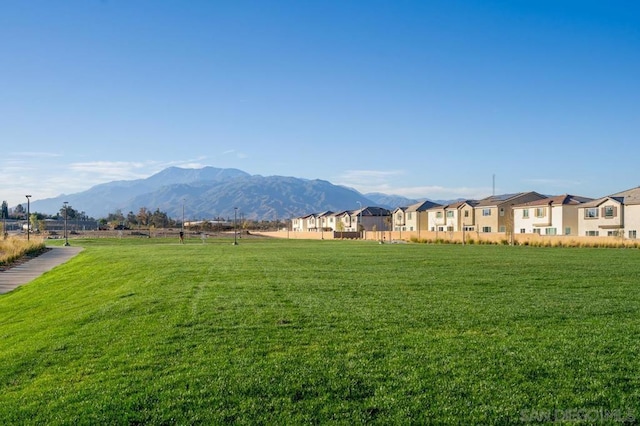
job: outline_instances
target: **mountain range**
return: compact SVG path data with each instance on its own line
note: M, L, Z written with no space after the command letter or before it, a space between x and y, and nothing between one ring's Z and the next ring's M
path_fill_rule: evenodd
M354 189L334 184L324 180L311 180L293 177L252 175L239 169L207 167L196 169L171 167L144 179L117 181L97 185L83 192L34 201L31 204L32 211L50 214L60 211L65 201L69 202L69 206L94 218L104 217L119 210L125 215L129 212L137 213L143 206L151 211L159 210L165 212L172 218L181 219L184 213L185 220L210 219L216 217L231 218L237 213L250 220L274 220L298 216L315 212L352 210L368 206L378 206L390 209L413 204L419 200L378 193L362 194Z

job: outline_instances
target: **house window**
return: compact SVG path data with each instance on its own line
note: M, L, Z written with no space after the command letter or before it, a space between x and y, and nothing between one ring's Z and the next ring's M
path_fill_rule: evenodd
M437 211L439 212L436 212L436 218L441 218L443 217L443 213L441 211Z
M522 229L521 227L520 232L522 234L526 233L526 231L523 227Z
M529 218L529 209L523 209L523 212L522 217L525 218Z
M566 235L571 235L571 229L570 227L566 227L564 233Z
M483 208L482 215L485 216L491 216L491 209L489 208L485 208L484 210Z
M613 230L615 231L609 231L607 232L607 236L612 237L618 237L622 231L617 231Z
M443 230L444 232L444 227L443 226L439 226L438 229L438 231L442 232Z
M413 226L411 226L409 230L412 231L414 230Z
M491 227L489 226L485 226L483 227L482 228L482 232L485 233L491 233Z
M453 226L448 226L447 229L447 231L452 232L453 232L454 228L453 230Z
M500 208L500 212L499 212L501 217L503 217L505 212L504 209L505 208Z
M499 228L499 232L506 232L506 227L504 226L500 226Z
M446 213L446 217L449 218L453 218L454 216L454 211L447 211Z
M469 212L470 211L466 210L464 212L464 217L469 217Z
M557 235L557 229L555 228L546 228L545 231L545 235Z
M614 216L614 207L612 206L606 206L603 208L604 212L604 217L607 218L613 218Z
M586 231L585 234L587 236L591 236L591 237L595 236L599 236L599 231Z
M475 227L474 229L474 226L465 226L464 229L464 231L474 231Z
M598 218L598 209L596 208L586 208L585 211L585 217L586 219L593 218Z
M535 211L535 216L539 218L540 217L544 217L545 215L545 208L536 208Z
M629 230L628 233L628 238L632 239L636 239L637 237L637 231L635 230Z
M408 213L407 214L407 219L410 220L412 219L412 213L410 212Z
M534 230L533 228L533 233L536 234L540 235L540 233L541 233L539 228L535 228Z

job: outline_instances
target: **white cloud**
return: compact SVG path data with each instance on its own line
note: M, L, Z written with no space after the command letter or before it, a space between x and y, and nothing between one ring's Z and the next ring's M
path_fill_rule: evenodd
M136 179L146 177L149 165L142 162L120 162L98 161L90 162L73 163L69 165L70 169L81 174L89 174L93 180L117 180Z
M243 159L248 158L248 155L246 153L239 151L238 151L234 149L230 149L232 150L227 150L221 153L224 156L232 155L239 159Z

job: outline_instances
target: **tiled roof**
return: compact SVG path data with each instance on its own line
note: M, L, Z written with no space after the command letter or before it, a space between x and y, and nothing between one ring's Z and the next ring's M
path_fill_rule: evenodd
M589 208L598 206L610 199L618 202L624 205L640 205L640 187L636 187L629 190L624 191L606 196L581 205L581 207Z
M585 197L572 195L568 194L563 194L565 195L560 195L546 198L516 205L514 208L531 207L537 206L558 205L577 205L589 202L594 200L591 198Z
M424 200L426 201L419 202L412 205L407 208L406 211L425 211L430 209L434 207L440 206L440 204L428 200Z

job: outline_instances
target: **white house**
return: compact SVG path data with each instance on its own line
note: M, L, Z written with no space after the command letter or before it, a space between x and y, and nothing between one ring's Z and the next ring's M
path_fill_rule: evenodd
M640 228L640 186L632 189L624 191L614 194L583 204L579 206L578 221L579 233L583 236L615 236L633 239L637 239L637 232Z
M566 235L579 236L578 207L585 203L593 200L590 198L566 194L533 201L513 206L513 210L514 232L523 234L556 235Z

